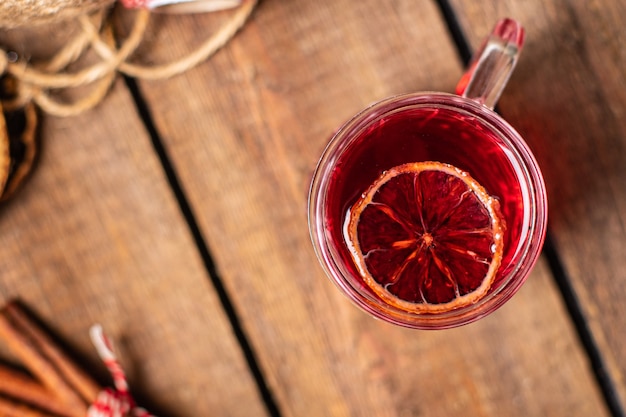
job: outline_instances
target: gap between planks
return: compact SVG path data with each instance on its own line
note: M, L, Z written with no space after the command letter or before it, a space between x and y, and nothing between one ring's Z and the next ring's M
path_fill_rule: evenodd
M136 80L128 76L124 76L125 83L131 95L139 117L143 123L166 176L167 181L173 193L185 220L188 226L197 249L234 334L244 356L247 365L254 379L259 394L270 417L281 417L281 413L274 398L272 391L267 383L259 364L256 354L242 325L235 307L223 283L205 239L201 231L188 199L180 182L179 177L163 143L161 136L158 131L152 117L151 111L137 84Z

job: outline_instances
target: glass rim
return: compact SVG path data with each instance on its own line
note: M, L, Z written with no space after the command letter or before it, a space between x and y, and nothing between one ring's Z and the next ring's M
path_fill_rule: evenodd
M472 322L496 310L512 297L524 283L540 254L547 228L547 202L545 185L537 163L527 144L515 129L493 110L470 99L448 93L432 92L420 92L393 96L371 104L352 117L337 130L325 148L313 174L308 201L308 219L309 229L315 252L326 274L352 302L375 317L405 327L423 329L455 327ZM523 188L527 190L530 201L527 208L530 212L529 229L522 248L516 252L512 261L514 267L498 284L497 288L474 304L442 313L432 314L416 314L393 307L374 295L359 288L354 277L346 269L339 255L326 238L325 229L326 190L329 184L330 174L337 160L362 131L381 117L410 108L447 108L476 117L503 141L519 166L523 169Z

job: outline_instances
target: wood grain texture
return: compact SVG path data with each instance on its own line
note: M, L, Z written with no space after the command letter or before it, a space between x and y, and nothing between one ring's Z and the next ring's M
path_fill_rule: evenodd
M370 102L391 94L419 90L452 90L463 69L434 3L406 1L266 1L262 2L246 29L208 63L168 81L140 83L155 120L224 280L284 416L445 416L458 414L488 416L597 416L607 415L582 352L544 263L540 264L521 293L497 313L473 325L445 332L414 332L376 321L353 307L322 274L309 241L306 220L307 189L312 170L332 130ZM216 23L215 18L198 16L162 20L150 49L140 58L157 63L178 56Z
M119 82L103 104L94 111L69 119L43 118L41 158L34 175L15 199L0 208L0 266L0 304L13 297L20 297L58 334L103 374L104 368L89 340L88 331L92 324L101 323L116 345L128 373L131 387L145 405L161 415L224 415L235 416L264 415L264 408L221 306L214 293L187 227L181 215L141 121L137 118L133 103L123 82Z
M622 1L605 0L589 2L552 1L496 2L478 7L473 3L454 1L464 29L476 47L480 36L498 16L507 15L521 20L527 29L527 43L518 67L500 104L501 112L526 138L535 151L546 177L550 207L550 228L567 275L571 281L585 316L622 403L622 409L626 406L626 306L623 301L626 296L626 270L623 263L626 246L626 35L621 17L626 13L626 4Z

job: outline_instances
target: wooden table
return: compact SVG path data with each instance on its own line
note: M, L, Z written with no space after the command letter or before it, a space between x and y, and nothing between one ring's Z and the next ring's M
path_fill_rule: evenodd
M88 339L89 325L99 321L118 345L134 391L144 404L161 416L623 416L626 405L626 31L623 25L624 1L563 2L558 0L498 1L263 0L244 29L208 62L166 81L119 80L98 108L71 118L42 117L40 160L32 177L14 199L0 207L0 302L19 296L100 375L104 372ZM499 311L474 324L447 331L410 331L375 320L353 306L322 273L309 242L306 214L307 187L315 164L333 129L368 103L396 93L425 90L453 91L469 53L502 15L520 19L527 29L527 41L519 65L500 101L499 111L527 139L545 173L550 203L549 235L542 257L523 289ZM155 17L137 62L163 62L178 57L201 42L226 14L206 16ZM13 356L2 346L0 355L11 362Z

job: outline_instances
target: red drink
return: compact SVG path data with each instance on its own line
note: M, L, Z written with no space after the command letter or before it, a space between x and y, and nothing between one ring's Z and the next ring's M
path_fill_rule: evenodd
M545 187L533 156L519 135L493 111L469 99L447 94L434 93L405 95L385 100L365 110L343 126L332 139L320 161L311 188L309 218L312 238L318 255L328 275L356 304L373 315L396 324L417 328L445 328L471 322L495 310L511 297L522 285L540 253L547 221ZM368 256L365 252L356 255L354 240L348 232L353 222L348 213L380 179L383 173L411 163L424 165L426 161L437 166L451 166L466 175L483 190L490 200L497 201L497 217L502 228L498 228L498 251L492 258L498 258L498 264L473 276L474 272L466 272L465 281L475 279L477 284L489 277L490 282L476 298L469 298L466 304L442 303L443 308L422 311L420 306L403 308L404 300L419 304L420 300L405 298L406 290L398 290L389 297L383 292L388 288L386 278L373 277L361 261ZM474 253L471 248L462 248L463 244L457 241L456 247ZM419 268L413 265L413 275L419 275ZM439 203L435 202L429 209L436 211ZM390 265L390 271L403 267ZM394 304L395 297L402 300Z
M529 221L524 212L523 198L519 175L522 171L518 164L508 158L506 153L507 145L481 121L472 115L459 113L457 109L437 108L418 108L403 110L378 119L357 136L337 160L329 181L326 217L328 232L334 249L356 277L359 274L349 252L344 233L347 212L375 180L385 171L396 166L410 162L435 161L449 164L467 172L493 196L499 200L505 228L503 258L492 288L496 288L499 281L515 266L510 263L525 237L524 224ZM476 280L482 280L483 276L477 276Z

